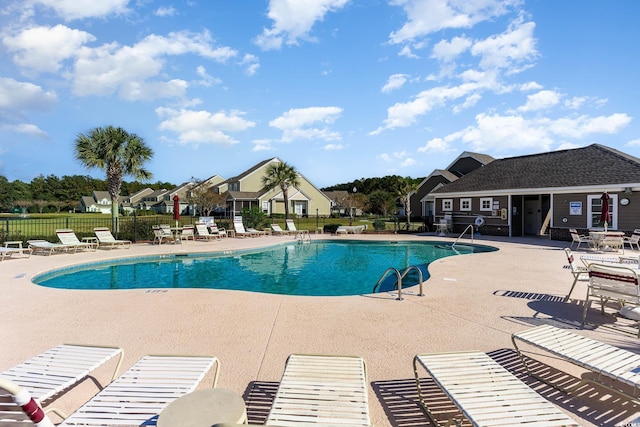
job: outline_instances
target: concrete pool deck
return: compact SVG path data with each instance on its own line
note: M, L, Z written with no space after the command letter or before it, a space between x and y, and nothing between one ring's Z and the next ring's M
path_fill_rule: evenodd
M0 298L3 322L0 331L0 372L60 343L112 344L125 349L122 372L145 354L202 354L218 356L221 366L218 387L230 389L246 398L250 422L263 424L289 353L351 354L361 356L367 362L371 418L375 426L429 426L428 419L418 406L412 361L418 353L479 350L487 353L584 426L619 426L640 416L640 405L588 385L568 396L525 375L511 343L511 334L546 322L639 353L640 341L633 334L591 325L579 329L587 284L579 282L569 302L562 302L573 281L563 250L570 243L538 238L506 239L478 236L473 243L495 246L500 251L443 258L430 265L423 297L418 296L416 287L405 289L403 302L390 293L342 297L302 297L207 289L152 289L97 291L52 289L32 284L31 277L51 269L104 259L170 253L233 250L276 244L292 237L273 236L164 245L136 244L131 248L9 259L0 263ZM590 373L529 348L527 355L538 361L537 368L567 377L569 383ZM97 391L96 385L88 380L53 403L68 414ZM312 239L418 240L454 241L447 237L408 235L362 235L335 237L311 234ZM435 417L443 421L457 410L430 380L423 382L440 414ZM588 317L601 325L612 321L611 316L599 316L599 305L595 304ZM97 380L104 385L108 374L98 371Z

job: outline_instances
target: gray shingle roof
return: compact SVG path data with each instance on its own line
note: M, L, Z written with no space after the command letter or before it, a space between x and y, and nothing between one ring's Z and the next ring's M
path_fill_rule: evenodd
M614 149L598 144L593 144L582 148L556 151L525 156L497 159L434 191L434 193L445 193L538 188L571 187L627 183L640 183L640 159Z

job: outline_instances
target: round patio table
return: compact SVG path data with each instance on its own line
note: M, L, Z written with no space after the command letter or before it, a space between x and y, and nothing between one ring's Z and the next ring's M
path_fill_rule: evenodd
M157 427L210 427L215 424L224 423L242 424L247 422L246 406L243 399L231 390L220 388L211 388L196 391L185 395L172 402L160 414L157 421Z

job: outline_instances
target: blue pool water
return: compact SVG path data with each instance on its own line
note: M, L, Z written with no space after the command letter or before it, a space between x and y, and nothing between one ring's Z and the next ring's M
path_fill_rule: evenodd
M430 262L448 256L492 251L496 248L479 245L456 246L456 250L452 250L449 244L434 242L366 242L345 240L340 242L318 241L307 243L293 242L257 250L199 254L184 254L141 257L87 264L81 266L61 269L38 276L33 280L37 284L53 288L102 290L113 289L164 288L206 288L240 290L291 295L324 296L358 295L370 293L380 277L391 266L401 271L408 266L415 265L421 269L424 281L428 276L427 267ZM405 288L418 281L408 278L402 282ZM383 283L380 290L386 290Z

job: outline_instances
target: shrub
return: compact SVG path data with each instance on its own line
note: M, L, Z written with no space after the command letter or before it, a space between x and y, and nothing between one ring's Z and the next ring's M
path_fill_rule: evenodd
M331 224L325 224L323 227L323 232L326 233L335 233L338 227L342 225L340 224L333 223Z
M376 219L373 224L374 230L377 231L382 231L386 230L386 221L385 221L381 219Z

